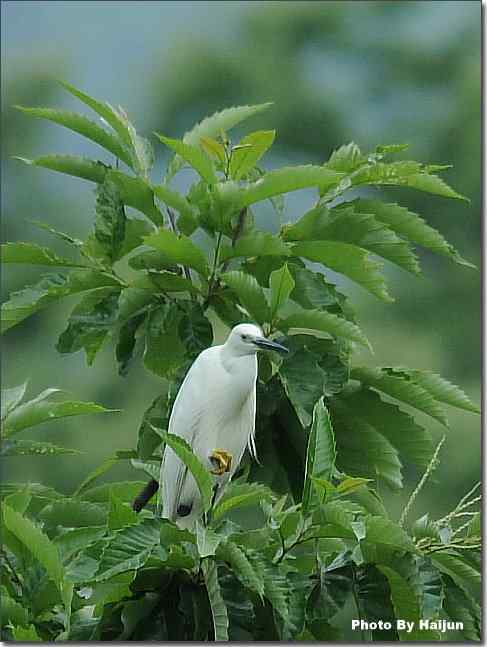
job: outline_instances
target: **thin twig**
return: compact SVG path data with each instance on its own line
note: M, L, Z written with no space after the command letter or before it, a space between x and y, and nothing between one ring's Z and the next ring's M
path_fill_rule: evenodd
M418 484L410 496L398 522L401 527L403 527L409 513L417 497L423 488L428 479L436 468L438 463L437 459L441 448L446 438L445 434L438 444L425 472L421 478Z

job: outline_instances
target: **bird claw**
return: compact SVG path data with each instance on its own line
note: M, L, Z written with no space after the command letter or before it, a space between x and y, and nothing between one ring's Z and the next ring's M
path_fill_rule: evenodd
M215 449L209 457L210 461L215 468L214 470L210 470L212 474L220 476L230 471L233 457L232 454L223 449Z

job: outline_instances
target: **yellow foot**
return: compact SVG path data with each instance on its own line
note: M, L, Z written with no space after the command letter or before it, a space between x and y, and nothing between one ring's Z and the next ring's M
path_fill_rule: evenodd
M210 471L212 472L210 473L221 476L225 473L230 471L233 457L232 454L223 449L215 449L209 457L212 464L214 465L215 469Z

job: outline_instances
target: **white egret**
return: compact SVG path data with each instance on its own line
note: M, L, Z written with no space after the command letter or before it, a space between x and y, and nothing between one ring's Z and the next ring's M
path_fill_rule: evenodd
M190 368L178 392L169 420L168 431L186 440L203 464L216 476L217 488L215 500L219 498L238 467L247 446L254 459L256 455L254 435L255 431L257 361L256 353L260 349L287 352L285 347L264 337L260 327L250 324L240 324L233 328L224 344L208 348L200 353ZM160 481L162 488L162 516L177 522L182 527L191 527L202 514L202 503L198 487L191 473L170 447L166 446L161 464Z

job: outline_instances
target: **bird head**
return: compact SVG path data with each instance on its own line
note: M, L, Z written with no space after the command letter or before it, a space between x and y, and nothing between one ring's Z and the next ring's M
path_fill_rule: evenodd
M259 350L272 350L281 353L285 353L289 352L287 348L278 343L264 337L262 330L258 326L251 324L239 324L232 329L225 344L234 355L250 355L254 354Z

